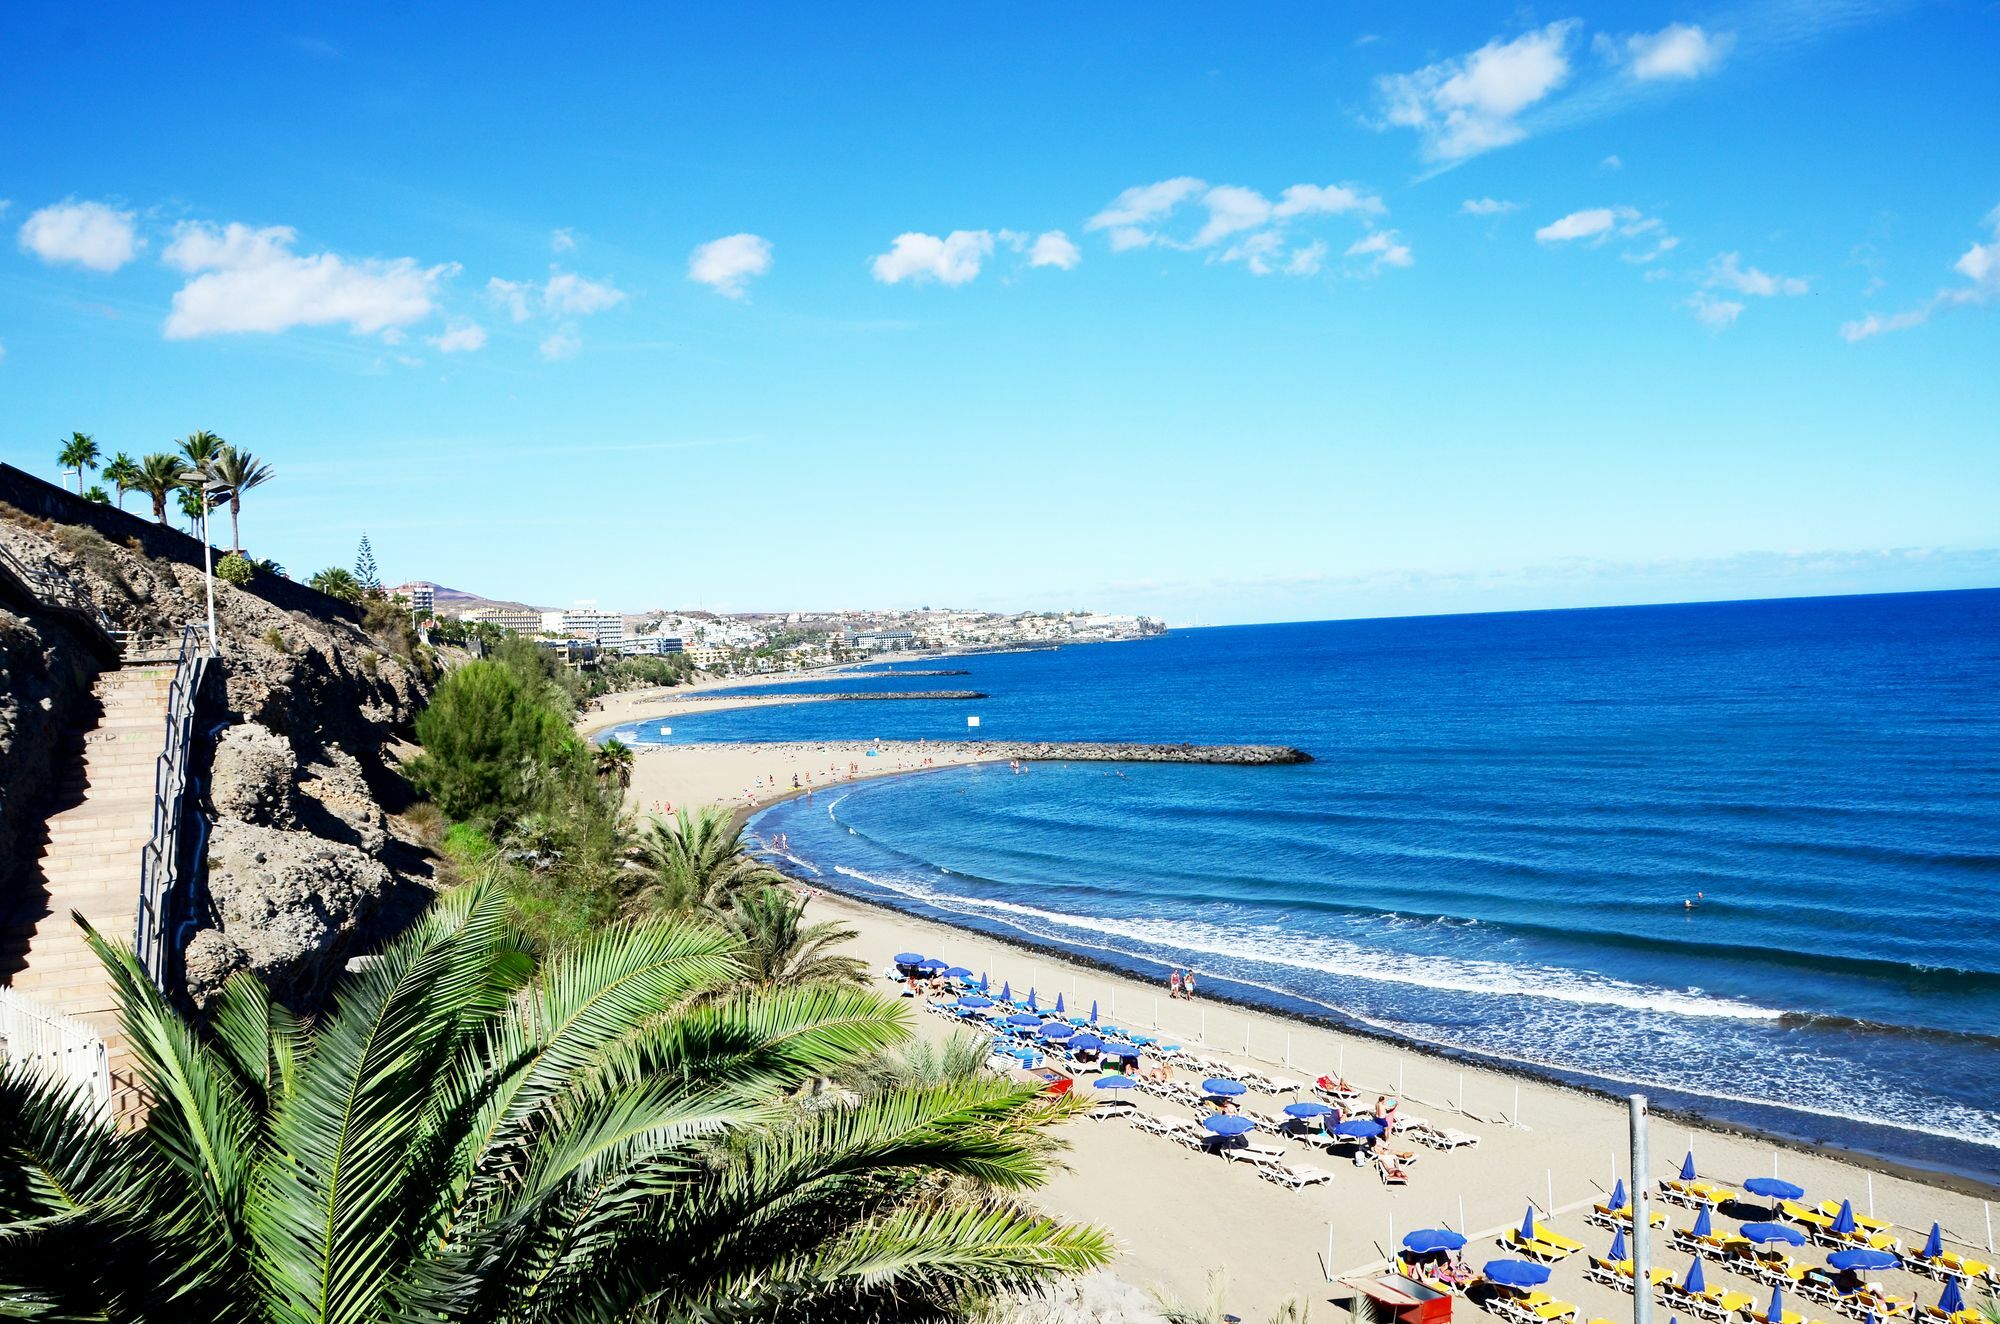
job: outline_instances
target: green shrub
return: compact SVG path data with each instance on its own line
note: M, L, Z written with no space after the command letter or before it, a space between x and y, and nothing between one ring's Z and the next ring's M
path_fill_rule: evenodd
M231 553L214 564L214 574L216 578L238 587L243 587L251 581L255 573L255 568L249 560L239 554Z
M264 643L275 651L282 653L289 653L289 645L282 631L276 627L272 627L265 632L262 637Z
M360 654L359 661L362 670L372 679L378 677L381 659L381 655L373 650L365 650Z
M425 752L411 764L411 779L453 819L511 819L528 808L536 775L578 762L582 745L570 730L568 715L550 702L546 685L535 685L507 664L479 660L455 670L440 684L417 724L417 734Z
M443 834L438 848L448 857L463 867L475 866L491 858L497 849L489 835L475 824L462 822L450 825Z

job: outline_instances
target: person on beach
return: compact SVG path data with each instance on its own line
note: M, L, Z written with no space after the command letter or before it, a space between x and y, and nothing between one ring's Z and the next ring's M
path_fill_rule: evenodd
M1168 978L1168 983L1170 999L1178 999L1181 995L1182 976L1179 968L1174 968Z
M1183 996L1188 1000L1193 1000L1195 996L1196 982L1195 973L1190 969L1185 974L1182 981Z

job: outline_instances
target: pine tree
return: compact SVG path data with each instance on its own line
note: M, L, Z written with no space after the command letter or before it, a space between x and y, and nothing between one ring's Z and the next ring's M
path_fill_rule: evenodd
M382 587L378 569L369 538L364 531L361 539L354 568L354 576L363 593L379 593Z

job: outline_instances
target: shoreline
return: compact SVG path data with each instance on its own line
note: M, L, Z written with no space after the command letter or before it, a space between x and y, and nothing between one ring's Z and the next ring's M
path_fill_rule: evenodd
M1624 1108L1628 1096L1606 1087L1567 1077L1562 1069L1424 1042L1355 1020L1268 1005L1222 989L1235 983L1226 976L1203 973L1201 1003L1339 1037L1358 1039L1402 1055L1421 1058L1451 1070L1476 1070L1530 1082L1537 1086ZM2000 1204L2000 1184L1946 1169L1930 1167L1840 1145L1784 1135L1747 1124L1712 1118L1690 1107L1659 1103L1648 1093L1648 1116L1682 1128L1731 1137L1805 1156L1815 1156L1891 1178ZM794 883L818 890L821 899L829 898L903 920L948 929L967 938L1112 978L1141 981L1139 973L1113 962L1019 934L1003 936L978 927L909 910L793 872L784 861L759 854ZM1489 1123L1507 1123L1504 1111L1490 1117L1470 1112L1456 1114ZM776 804L794 797L787 795L743 813L744 822ZM1166 965L1151 958L1129 957L1133 963ZM1452 1109L1452 1105L1420 1100L1425 1106Z

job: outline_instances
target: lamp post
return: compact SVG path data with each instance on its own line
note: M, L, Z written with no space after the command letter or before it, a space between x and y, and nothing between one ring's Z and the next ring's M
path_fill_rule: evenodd
M184 472L181 479L200 490L202 497L201 524L204 553L206 616L209 655L214 658L218 653L214 592L214 579L209 520L217 496L230 491L230 486L205 471L196 469Z

